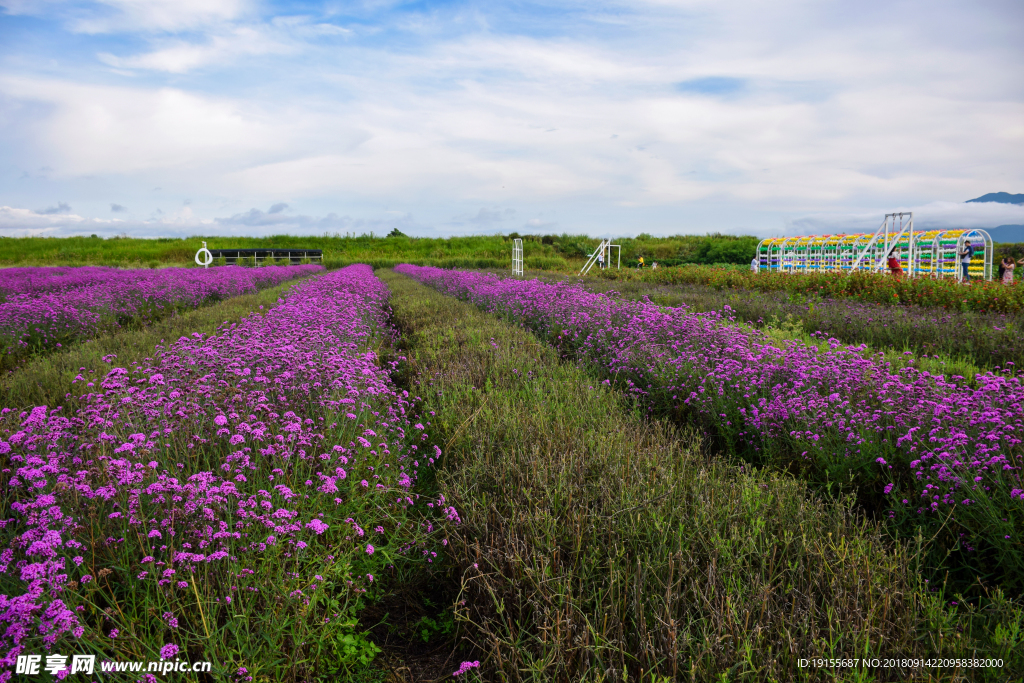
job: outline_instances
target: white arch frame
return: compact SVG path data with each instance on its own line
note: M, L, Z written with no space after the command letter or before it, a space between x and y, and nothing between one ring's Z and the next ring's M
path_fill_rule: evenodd
M976 245L980 242L983 246L972 261L969 271L973 277L991 280L993 276L994 245L990 235L983 229L972 229L916 232L912 230L912 223L897 223L895 229L886 232L884 222L875 233L838 234L789 237L767 238L758 243L756 250L759 271L788 273L813 272L851 272L855 270L870 272L884 272L888 255L894 248L898 250L905 275L911 277L953 278L962 282L962 271L957 255L968 241Z

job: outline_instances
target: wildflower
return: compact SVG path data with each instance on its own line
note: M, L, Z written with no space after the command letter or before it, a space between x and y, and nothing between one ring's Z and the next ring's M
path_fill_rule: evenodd
M314 519L306 524L306 528L313 530L318 536L322 534L330 527L321 520L317 519Z
M453 673L453 677L457 677L466 673L470 670L474 668L479 668L481 662L477 661L465 661L460 664L459 669Z

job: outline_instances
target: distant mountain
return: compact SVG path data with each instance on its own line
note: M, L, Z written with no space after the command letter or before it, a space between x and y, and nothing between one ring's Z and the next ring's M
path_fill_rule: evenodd
M990 193L974 199L967 200L967 203L994 202L999 203L1024 204L1024 194L1012 194L1005 192L997 192L995 193ZM1003 227L1018 227L1016 226L1000 226Z
M995 228L985 229L995 243L1024 243L1024 225L1003 225Z

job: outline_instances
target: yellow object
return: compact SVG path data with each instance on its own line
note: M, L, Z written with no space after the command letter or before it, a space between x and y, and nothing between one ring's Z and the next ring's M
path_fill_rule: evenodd
M950 277L960 279L962 275L960 251L968 244L973 244L976 248L968 271L973 275L991 279L993 246L990 236L983 230L937 230L904 232L883 237L881 233L866 233L777 237L765 239L758 246L756 252L760 271L793 273L806 272L850 272L854 270L884 273L890 253L899 259L902 269L911 276Z

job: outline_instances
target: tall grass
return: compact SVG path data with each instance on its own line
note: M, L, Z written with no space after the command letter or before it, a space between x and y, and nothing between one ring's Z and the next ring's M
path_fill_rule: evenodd
M730 680L1003 680L1024 673L1023 613L996 590L986 600L947 606L951 596L917 578L923 543L892 544L876 526L860 517L849 499L823 500L794 478L709 457L697 432L642 418L642 411L573 366L560 363L556 352L526 331L395 274L379 273L392 290L393 321L403 333L404 377L436 412L434 428L447 447L436 487L461 513L461 524L446 524L450 550L460 572L441 576L461 587L457 613L463 637L476 647L487 680L519 681ZM1003 669L910 668L826 670L800 667L801 657L884 657L1003 656Z
M621 281L641 281L653 284L700 284L722 290L737 289L790 292L836 299L849 299L883 305L901 304L986 313L1018 313L1024 311L1024 287L1017 283L1008 287L997 281L974 281L966 286L950 278L934 279L925 277L895 278L890 275L864 272L842 273L826 272L790 274L774 272L751 273L748 269L695 266L642 271L606 269L597 273L598 277Z
M0 238L0 265L40 265L69 264L156 266L163 264L192 264L194 255L205 240L210 248L306 248L323 250L325 260L352 263L411 263L440 266L448 259L497 261L495 265L472 266L465 263L451 267L496 267L510 263L513 236L523 238L527 261L536 267L550 270L556 262L559 268L574 270L596 247L601 240L583 235L497 235L442 238L416 238L394 233L390 236L337 234L307 236L279 235L264 237L206 237L139 239L124 236L112 238L87 237L52 238L46 237ZM618 239L624 263L634 263L638 256L672 263L749 263L758 238L713 234L658 237L642 234L634 238Z

